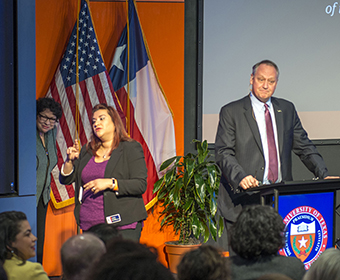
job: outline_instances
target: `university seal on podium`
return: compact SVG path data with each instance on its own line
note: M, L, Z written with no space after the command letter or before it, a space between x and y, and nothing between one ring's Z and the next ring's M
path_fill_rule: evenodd
M290 211L284 219L284 223L286 224L286 243L284 248L279 251L281 255L297 257L305 264L307 270L310 266L326 248L328 237L327 225L320 212L315 208L308 206L301 206Z

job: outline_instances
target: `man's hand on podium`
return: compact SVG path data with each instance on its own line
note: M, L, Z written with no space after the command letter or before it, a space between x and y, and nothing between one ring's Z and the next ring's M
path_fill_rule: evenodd
M328 176L323 179L340 179L340 176Z
M258 187L259 185L259 181L251 175L249 175L247 176L241 180L240 184L238 185L241 187L245 190L251 188Z

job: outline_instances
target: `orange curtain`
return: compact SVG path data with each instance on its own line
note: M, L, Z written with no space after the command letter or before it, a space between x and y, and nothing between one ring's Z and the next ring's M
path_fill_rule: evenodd
M146 37L157 73L174 115L176 137L177 155L183 155L184 151L184 3L162 2L136 2L142 27ZM36 98L41 97L45 95L64 51L76 19L77 0L36 0ZM63 209L55 210L50 202L47 214L43 269L51 276L59 276L62 272L61 268L59 250L64 241L76 233L76 225L74 219L72 205ZM109 69L115 48L126 22L125 2L90 2L90 7L99 43L107 69ZM148 218L145 223L140 242L157 248L162 263L167 265L163 250L165 241L177 239L170 227L161 233L158 219L160 210L157 205L148 212Z

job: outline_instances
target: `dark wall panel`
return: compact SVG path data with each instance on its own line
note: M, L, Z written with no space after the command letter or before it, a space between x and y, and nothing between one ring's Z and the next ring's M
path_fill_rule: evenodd
M14 5L14 1L0 1L0 54L1 52L0 61L0 145L1 149L0 162L0 194L7 194L13 192L12 186L15 186L14 176L15 164L15 141L16 119L14 106L15 102L14 75Z

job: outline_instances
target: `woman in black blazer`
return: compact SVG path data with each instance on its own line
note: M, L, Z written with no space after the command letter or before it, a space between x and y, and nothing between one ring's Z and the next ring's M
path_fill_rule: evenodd
M63 165L60 176L60 183L65 184L75 183L75 216L78 224L83 231L87 231L91 226L102 223L116 224L124 238L139 240L141 233L143 222L147 217L142 195L146 191L147 183L147 170L143 150L140 144L129 137L124 128L121 120L117 112L113 107L100 104L94 107L92 111L92 137L90 142L83 146L80 152L77 139L73 146L67 149L67 158Z

